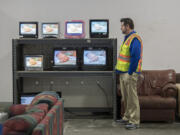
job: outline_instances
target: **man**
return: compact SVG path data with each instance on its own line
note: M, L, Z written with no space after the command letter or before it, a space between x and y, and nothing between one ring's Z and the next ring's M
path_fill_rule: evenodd
M121 24L121 29L123 34L125 34L125 38L123 43L120 48L120 52L117 60L116 71L120 76L120 86L122 97L122 101L124 102L125 112L123 118L118 122L125 124L126 129L136 129L139 127L140 121L140 111L139 102L137 94L137 85L138 77L142 70L142 50L143 46L142 41L140 37L134 30L134 24L132 19L128 18L123 18L120 20Z

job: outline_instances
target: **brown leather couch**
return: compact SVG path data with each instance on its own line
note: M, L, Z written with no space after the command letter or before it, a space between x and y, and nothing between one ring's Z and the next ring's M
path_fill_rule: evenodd
M175 120L176 104L177 95L176 78L176 74L174 70L144 70L140 76L139 77L138 84L137 89L138 87L138 92L140 107L140 117L141 121L163 121L172 122ZM124 107L122 101L121 103L121 116L123 115L124 111ZM121 96L120 90L118 87L118 95Z

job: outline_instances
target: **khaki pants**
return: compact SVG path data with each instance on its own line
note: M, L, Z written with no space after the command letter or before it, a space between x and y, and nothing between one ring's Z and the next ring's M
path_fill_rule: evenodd
M134 74L130 75L127 73L123 73L121 74L120 75L120 85L122 97L122 101L124 101L125 111L124 115L122 119L124 120L128 120L129 122L130 123L135 124L139 124L140 122L140 111L139 100L137 94L137 86L138 76L140 76L136 73L132 73Z

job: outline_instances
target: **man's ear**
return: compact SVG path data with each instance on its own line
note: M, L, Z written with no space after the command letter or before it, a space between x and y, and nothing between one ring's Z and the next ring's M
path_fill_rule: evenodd
M130 27L128 23L126 26L126 30L127 28L129 31Z

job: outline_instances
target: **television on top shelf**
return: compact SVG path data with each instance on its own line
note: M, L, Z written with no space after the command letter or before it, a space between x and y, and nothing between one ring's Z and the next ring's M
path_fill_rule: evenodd
M42 32L40 33L42 33L42 37L45 38L58 38L60 33L59 27L59 23L53 22L49 23L42 23L41 28L42 28Z
M77 50L72 48L56 48L58 49L54 49L53 54L53 68L57 70L68 70L77 69L78 67L78 63Z
M24 58L24 62L25 70L30 71L42 71L43 69L43 55L25 55Z
M66 21L65 24L65 36L63 37L68 38L84 38L85 36L85 22L81 20L74 20L70 21Z
M83 51L83 60L82 69L87 70L106 70L107 68L107 49L105 48L85 48Z
M109 36L109 20L105 19L102 20L96 19L97 20L93 19L95 20L91 20L90 19L89 24L90 38L108 38Z
M19 22L19 34L20 38L38 38L38 22Z

